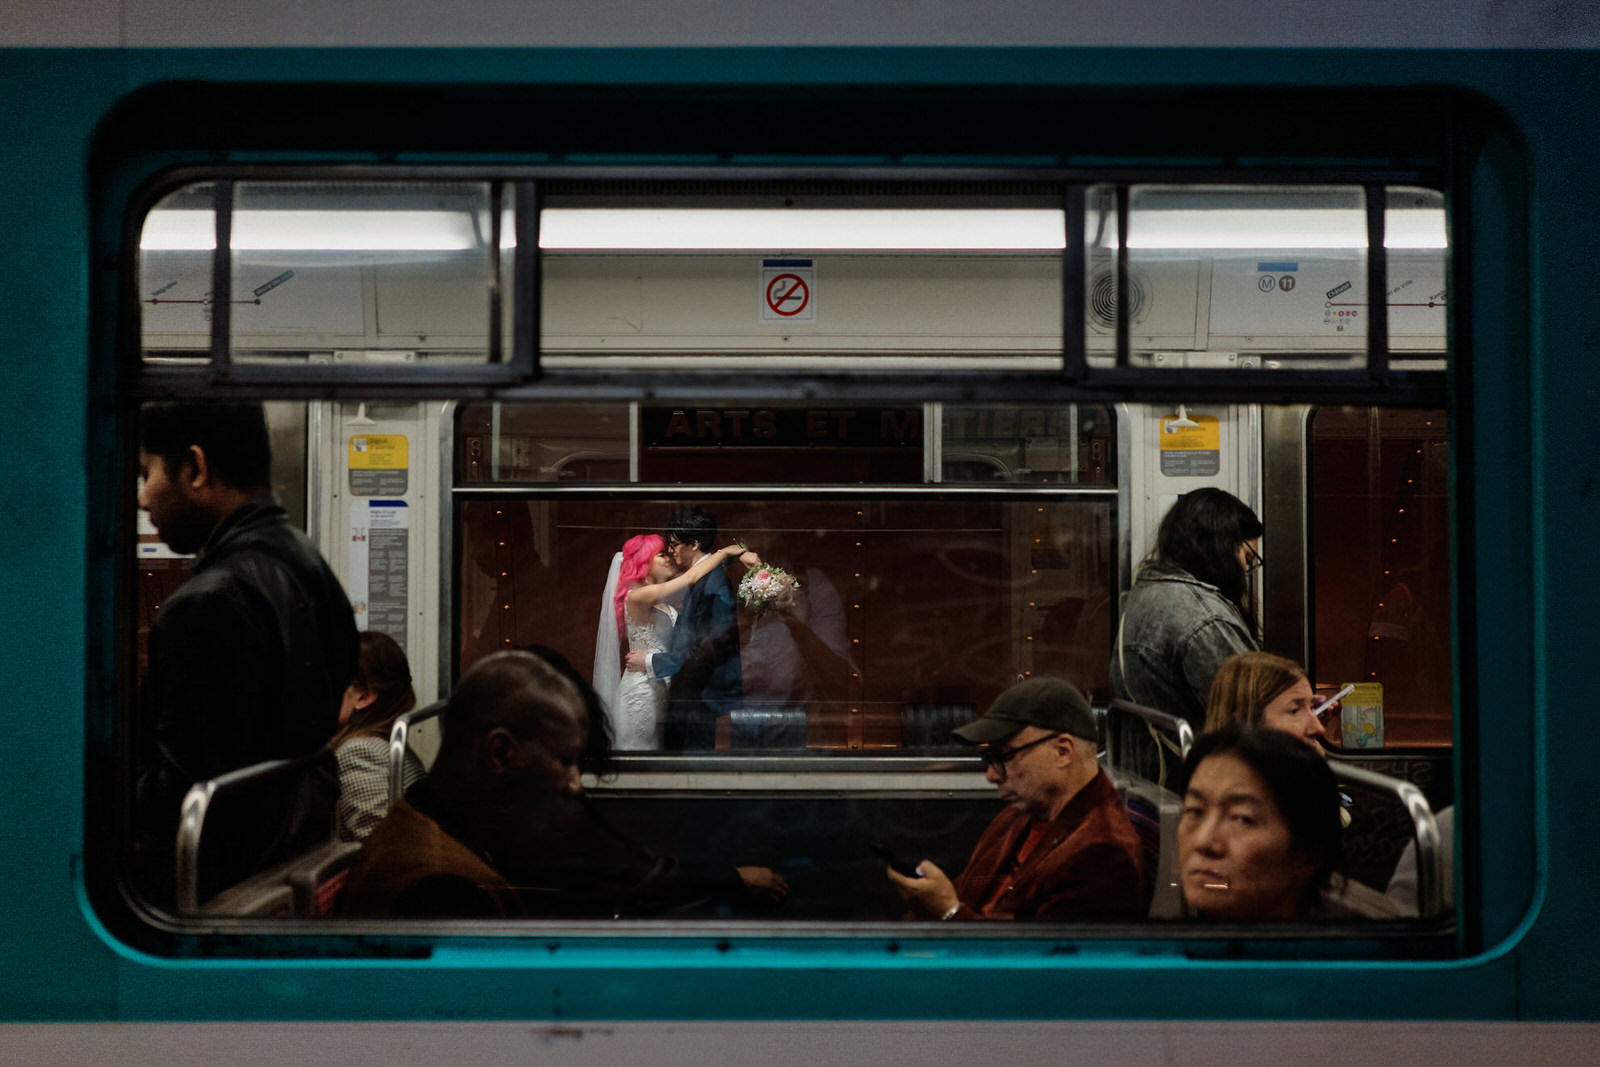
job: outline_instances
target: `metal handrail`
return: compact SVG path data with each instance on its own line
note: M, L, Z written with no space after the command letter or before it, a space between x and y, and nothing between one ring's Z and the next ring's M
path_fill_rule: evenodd
M1179 758L1186 759L1195 739L1192 726L1185 719L1172 714L1119 699L1114 699L1107 705L1104 723L1108 765L1114 769L1123 769L1117 731L1112 727L1116 714L1131 715L1144 721L1155 731L1166 735L1176 744Z
M1443 881L1449 874L1438 869L1442 852L1440 847L1441 841L1435 817L1430 805L1420 790L1412 784L1368 770L1330 759L1328 763L1338 781L1357 784L1390 793L1397 797L1411 818L1417 851L1417 903L1419 918L1431 918L1444 912Z
M247 782L257 782L303 769L327 758L330 750L325 747L315 752L298 758L267 761L231 771L212 779L197 782L188 789L181 804L175 844L176 862L176 902L180 913L191 914L199 910L199 852L204 824L212 803L219 795Z
M441 700L425 707L407 712L397 717L391 728L389 742L388 795L391 803L402 795L404 788L403 778L405 758L408 750L410 728L435 718L444 710L447 701Z

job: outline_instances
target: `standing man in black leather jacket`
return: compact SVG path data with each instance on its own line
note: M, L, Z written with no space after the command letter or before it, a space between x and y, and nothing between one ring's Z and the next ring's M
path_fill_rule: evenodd
M264 413L259 404L158 404L145 407L141 418L139 503L166 544L178 553L197 553L189 580L160 606L152 628L136 743L134 815L141 886L154 903L170 903L174 878L173 847L182 797L192 784L262 761L303 756L322 750L336 729L341 696L356 672L357 634L348 597L330 568L270 494L270 448ZM287 786L217 805L216 826L208 818L202 861L202 897L327 837L338 786L330 762Z

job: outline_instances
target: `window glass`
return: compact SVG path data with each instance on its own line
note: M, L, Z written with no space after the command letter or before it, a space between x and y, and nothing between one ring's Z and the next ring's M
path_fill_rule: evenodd
M1392 362L1411 360L1441 361L1446 352L1447 264L1448 235L1443 193L1431 189L1398 186L1389 188L1385 214L1388 286L1388 328Z
M1013 405L963 405L943 404L940 445L940 480L946 483L1012 483L1029 484L1114 485L1116 477L1111 413L1108 407L1093 405L1023 406Z
M676 507L697 504L715 518L716 546L739 541L799 580L797 610L774 615L751 603L740 609L742 714L786 710L801 714L783 747L835 750L938 747L1009 681L1036 673L1061 673L1105 697L1112 557L1111 416L1106 407L931 406L944 431L943 471L952 484L995 480L968 467L1008 464L1016 496L931 496L923 436L924 407L478 404L463 406L458 419L458 468L463 488L494 480L528 487L512 495L461 494L457 517L460 546L458 658L462 669L487 652L537 643L561 649L577 662L594 663L596 621L608 562L630 536L664 532ZM544 486L625 481L631 465L653 493L626 497L551 494ZM1076 481L1085 489L1069 496L1023 492L1029 484L1060 488ZM858 496L818 493L824 485L873 487ZM724 748L748 747L738 731L717 741ZM776 487L761 500L743 495L751 484ZM663 487L701 486L706 499L689 489L662 496ZM725 573L737 582L746 569L730 562ZM494 455L501 457L498 477L487 472Z
M494 244L488 184L480 183L371 189L320 184L240 183L235 188L232 241L233 301L231 341L235 358L244 362L326 357L338 362L426 360L484 362L489 359L491 308L499 253Z
M1192 401L1117 396L1113 403L934 398L914 386L852 390L823 374L769 397L738 376L822 369L1060 370L1064 216L1056 197L979 195L969 203L862 195L600 197L556 188L541 199L538 342L548 377L459 395L356 397L273 405L274 486L339 579L360 628L390 634L405 656L420 705L442 698L484 656L511 648L553 649L599 690L620 751L610 774L585 779L597 809L656 850L724 870L751 861L782 871L796 890L783 913L740 904L650 914L831 920L900 918L872 841L960 871L980 835L1037 763L984 763L953 736L1019 680L1069 678L1105 716L1124 598L1165 511L1195 489L1224 488L1254 508L1273 532L1238 558L1249 603L1270 605L1279 652L1303 660L1319 699L1353 684L1324 734L1338 760L1427 785L1436 808L1451 802L1449 472L1444 413L1373 408L1269 408L1208 393ZM486 363L506 355L514 327L536 318L513 297L514 212L496 182L241 182L231 186L229 350L241 362L394 364ZM1366 190L1357 186L1134 185L1126 189L1126 243L1118 237L1118 190L1095 185L1087 198L1088 344L1093 361L1114 359L1117 315L1127 313L1134 367L1356 368L1367 361ZM677 587L640 618L619 617L610 570L630 539L657 537L648 585L669 585L696 561L674 515L689 507L706 515L730 605L725 632L694 647L697 669L730 671L738 683L692 735L673 731L662 701L641 733L621 695L636 674L650 682L688 593ZM194 184L168 196L147 216L138 263L145 361L209 358L216 184ZM1433 368L1444 351L1444 207L1437 192L1398 185L1388 193L1389 322L1396 350ZM1139 830L1153 890L1132 915L1180 918L1171 716L1134 723L1157 774L1101 756ZM1401 803L1380 782L1346 834L1347 869L1380 896L1410 832ZM136 604L127 604L135 685L161 608L188 573L147 523L139 526ZM422 774L438 755L438 721L409 735ZM732 372L699 400L677 371L709 367ZM1282 446L1297 477L1285 490L1262 456ZM308 913L276 889L265 915ZM150 707L127 732L148 750ZM529 915L575 917L561 905Z
M139 299L142 348L145 360L157 359L199 361L209 356L212 303L212 266L215 237L214 185L210 182L188 185L165 196L147 215L141 228L139 259Z
M461 666L495 650L538 644L554 647L603 678L608 665L595 659L597 626L611 557L634 535L662 533L678 505L697 504L716 519L716 546L740 541L798 581L798 593L780 611L754 599L738 608L739 700L717 717L715 747L845 751L941 748L951 745L950 730L969 721L1012 681L1037 673L1061 674L1104 696L1109 617L1111 499L1098 498L1041 501L848 499L520 498L470 497L459 508ZM748 569L733 562L724 567L729 582L742 582ZM755 726L777 722L783 727L769 732Z
M492 312L507 254L497 251L489 183L364 184L297 182L240 182L232 188L230 247L231 292L228 310L230 351L237 362L324 363L487 362L490 357ZM212 184L191 185L167 197L147 218L141 241L141 291L147 352L208 352L215 305L211 262L216 239Z
M1312 497L1310 507L1315 613L1315 677L1319 690L1330 695L1349 682L1363 686L1354 699L1347 697L1338 742L1351 750L1452 744L1450 649L1449 463L1445 412L1326 407L1314 415L1311 454Z
M1066 234L1060 200L963 198L961 202L908 202L908 198L782 194L766 197L596 201L553 192L540 219L542 277L541 352L546 366L762 367L843 365L911 369L935 366L957 369L1060 368L1062 251Z
M1360 186L1241 186L1135 185L1128 187L1126 264L1121 266L1117 186L1091 187L1086 211L1086 323L1091 361L1107 365L1115 360L1118 308L1128 316L1130 365L1166 369L1353 369L1366 365L1369 315L1366 191ZM1445 230L1442 197L1436 191L1396 186L1388 191L1384 214L1388 265L1390 346L1399 353L1444 353L1444 271Z
M633 482L631 450L632 406L625 404L589 404L467 403L460 407L455 451L457 484Z

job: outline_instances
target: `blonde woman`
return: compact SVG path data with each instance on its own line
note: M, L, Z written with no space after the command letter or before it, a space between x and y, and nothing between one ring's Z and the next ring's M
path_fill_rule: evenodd
M1213 678L1207 701L1205 732L1212 732L1231 724L1247 727L1260 726L1290 734L1321 752L1324 733L1322 721L1313 711L1317 702L1310 682L1304 670L1294 661L1267 652L1249 651L1232 655L1223 661Z

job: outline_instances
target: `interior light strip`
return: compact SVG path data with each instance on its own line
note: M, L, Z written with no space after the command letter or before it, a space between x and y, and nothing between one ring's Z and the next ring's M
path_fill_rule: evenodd
M845 250L1059 250L1065 247L1065 212L1055 209L794 209L673 209L549 208L540 213L540 247L549 250L713 250L783 252Z
M1131 212L1129 218L1129 247L1138 250L1265 250L1278 249L1311 250L1363 249L1367 246L1365 213L1357 209L1311 209L1289 210L1224 208L1220 209L1167 209ZM1445 249L1448 245L1443 210L1391 210L1385 213L1385 247L1392 250Z
M1065 247L1065 213L1054 209L904 210L825 210L551 208L540 214L540 247L551 251L749 251L767 253L838 251L1058 251ZM242 251L367 252L456 252L481 247L480 235L466 212L243 210L233 216L233 248ZM1135 211L1130 215L1129 248L1148 251L1256 250L1354 250L1366 247L1365 214L1354 209L1290 210L1220 208ZM152 211L140 236L145 251L211 251L214 247L214 216L206 210ZM1390 210L1385 217L1385 247L1397 250L1445 249L1448 245L1443 210ZM513 228L505 227L503 243L510 248Z
M481 245L469 214L462 212L420 211L389 211L241 210L232 215L232 248L243 251L415 251L419 252L466 251ZM209 251L215 248L215 216L209 211L175 210L150 212L141 234L140 248L147 251Z

